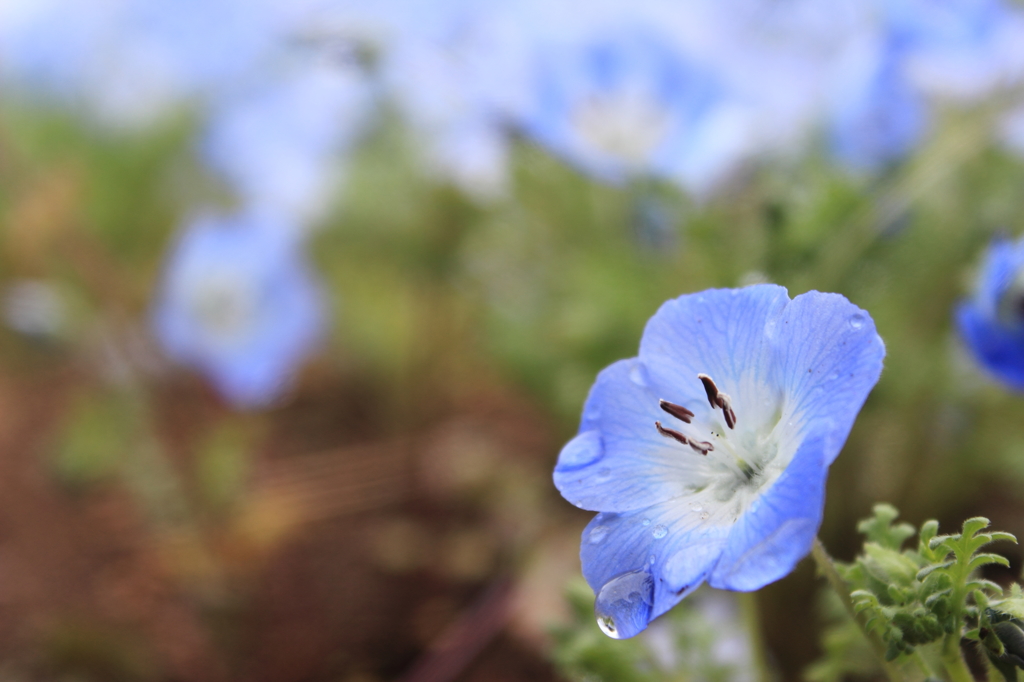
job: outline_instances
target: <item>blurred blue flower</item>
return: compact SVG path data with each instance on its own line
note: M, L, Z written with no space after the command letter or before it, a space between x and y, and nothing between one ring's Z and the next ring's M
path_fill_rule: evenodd
M702 583L739 592L755 590L786 575L808 553L822 517L827 470L843 445L860 408L881 373L884 346L869 315L839 295L810 292L790 300L784 288L767 284L732 290L713 290L683 296L664 304L646 326L637 358L619 361L601 372L586 402L579 434L562 449L553 481L567 501L599 513L583 532L581 551L583 574L597 595L595 608L600 627L613 638L632 637Z
M277 220L264 216L250 214L227 217L201 217L185 228L168 259L153 310L152 319L156 336L170 358L203 371L226 399L238 408L260 407L274 400L287 386L296 366L320 340L324 327L324 304L322 293L309 270L290 229L277 225Z
M317 60L302 60L281 76L265 78L256 86L235 97L227 97L215 106L203 140L203 152L208 162L228 179L246 205L260 212L280 213L298 218L314 217L327 201L332 177L341 153L352 144L367 122L372 92L363 74L356 69Z
M891 39L881 44L876 40L871 40L855 52L839 70L836 80L839 85L834 98L830 130L832 151L840 161L855 170L873 170L904 157L923 139L929 123L929 113L924 99L907 77L901 60L902 55Z
M19 0L0 4L0 75L30 91L40 91L72 104L84 103L102 120L119 124L148 123L184 101L199 97L215 97L257 76L274 53L307 24L314 0L283 3L272 0Z
M960 333L979 364L993 376L1011 388L1024 392L1024 239L1013 242L1005 238L997 238L990 246L985 256L973 296L959 305L956 311L956 322Z
M993 87L1006 84L1019 77L1024 66L1024 14L1000 0L880 0L876 3L887 33L905 56L907 72L917 85L932 93L973 99L985 94Z
M655 25L633 23L598 26L575 39L551 42L536 49L534 102L523 112L521 123L527 134L586 172L605 181L618 183L639 175L668 178L699 190L736 160L746 132L739 102L707 65L692 58L671 32L663 32Z

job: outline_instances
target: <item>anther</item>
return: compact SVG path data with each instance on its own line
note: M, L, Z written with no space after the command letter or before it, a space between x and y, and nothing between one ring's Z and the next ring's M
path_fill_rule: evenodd
M701 381L705 389L710 406L714 409L718 406L716 401L719 394L717 386L713 380L707 375L702 373L697 375L699 380Z
M713 446L710 442L704 441L692 441L692 439L689 443L690 447L700 454L706 456L709 452L714 450Z
M704 387L710 404L712 408L721 408L727 425L730 429L734 429L737 421L735 413L731 405L731 398L727 394L720 392L714 381L707 374L697 374Z
M697 452L702 455L706 455L714 449L711 443L704 441L692 441L679 431L664 427L659 421L655 421L655 426L659 433L666 437L672 438L681 444L688 445Z
M659 400L660 408L667 413L686 423L690 423L695 414L685 407L672 403L663 399Z
M655 427L662 436L673 438L680 443L685 445L689 445L690 441L685 435L678 431L673 429L663 427L660 421L655 421Z

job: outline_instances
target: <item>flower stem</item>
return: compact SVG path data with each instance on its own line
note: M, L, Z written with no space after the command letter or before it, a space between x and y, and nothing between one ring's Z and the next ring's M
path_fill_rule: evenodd
M820 571L824 575L833 591L838 595L850 617L859 624L861 630L869 642L887 678L893 682L902 681L902 676L896 668L885 658L886 648L877 633L868 631L865 627L864 619L854 611L853 605L848 587L836 569L833 561L821 541L816 536L812 549L812 555Z
M974 682L974 678L963 658L960 648L960 633L956 632L945 636L942 648L941 660L951 682Z
M764 639L760 625L759 611L756 592L747 592L745 593L737 593L742 618L751 644L753 664L757 673L757 682L766 682L772 678L765 655Z
M935 677L935 675L930 666L922 656L919 650L915 649L910 655L911 660L916 664L919 670L923 675L926 680Z

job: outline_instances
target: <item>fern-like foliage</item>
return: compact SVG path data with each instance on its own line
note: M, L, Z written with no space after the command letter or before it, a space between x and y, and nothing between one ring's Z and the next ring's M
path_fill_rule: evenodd
M867 537L862 552L852 564L837 564L837 568L850 588L853 608L867 631L878 636L885 645L885 660L892 661L914 653L916 649L951 636L954 643L965 637L982 642L993 663L1008 679L1016 680L1016 666L1024 667L1024 594L1016 584L1005 597L999 585L979 577L979 569L991 564L1008 565L1006 557L983 550L994 541L1017 541L1010 533L988 531L988 519L977 517L966 520L958 534L940 535L938 521L927 521L918 531L910 524L896 522L898 511L888 503L874 506L873 516L861 522L857 529ZM918 540L909 547L908 542L916 533Z

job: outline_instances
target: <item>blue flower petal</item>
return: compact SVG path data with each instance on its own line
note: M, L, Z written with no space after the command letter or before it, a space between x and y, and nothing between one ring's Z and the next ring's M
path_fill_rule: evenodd
M664 303L646 326L640 347L639 358L644 363L655 390L664 398L691 407L700 417L708 415L709 409L703 386L697 376L701 372L710 376L724 392L738 397L741 381L766 383L771 381L771 350L764 332L769 321L777 317L789 301L786 289L776 285L765 284L739 289L718 289L683 296Z
M651 576L652 587L646 614L650 620L667 611L701 583L714 566L727 540L729 526L706 522L701 512L690 509L681 500L671 500L640 511L621 513L602 513L597 515L583 532L581 544L581 559L584 576L598 596L609 582L619 591L616 580L621 576L641 571ZM629 615L634 623L640 618L639 612ZM621 634L625 626L619 626L619 636L633 636ZM635 608L642 611L640 604L633 601Z
M996 378L1015 390L1024 391L1024 334L1019 330L1004 327L990 317L985 316L975 303L966 303L959 306L956 311L956 321L960 333L984 369Z
M811 291L795 298L768 331L775 353L773 364L786 399L781 419L799 434L819 427L814 422L829 421L834 434L827 442L830 448L823 460L829 465L838 454L864 401L880 376L885 349L870 316L841 295Z
M700 480L705 463L695 452L681 451L679 445L659 434L654 424L658 419L671 428L675 420L659 408L658 396L647 385L646 372L637 359L619 361L601 372L586 402L580 433L563 448L554 472L555 485L566 499L584 509L621 512L644 508L689 492L687 481ZM684 407L696 409L707 402L702 393L699 400L681 401Z
M715 570L707 579L712 587L740 591L756 590L787 575L810 550L822 518L827 470L826 453L836 447L831 441L830 425L826 424L820 431L804 440L790 464L769 490L756 499L732 529Z

